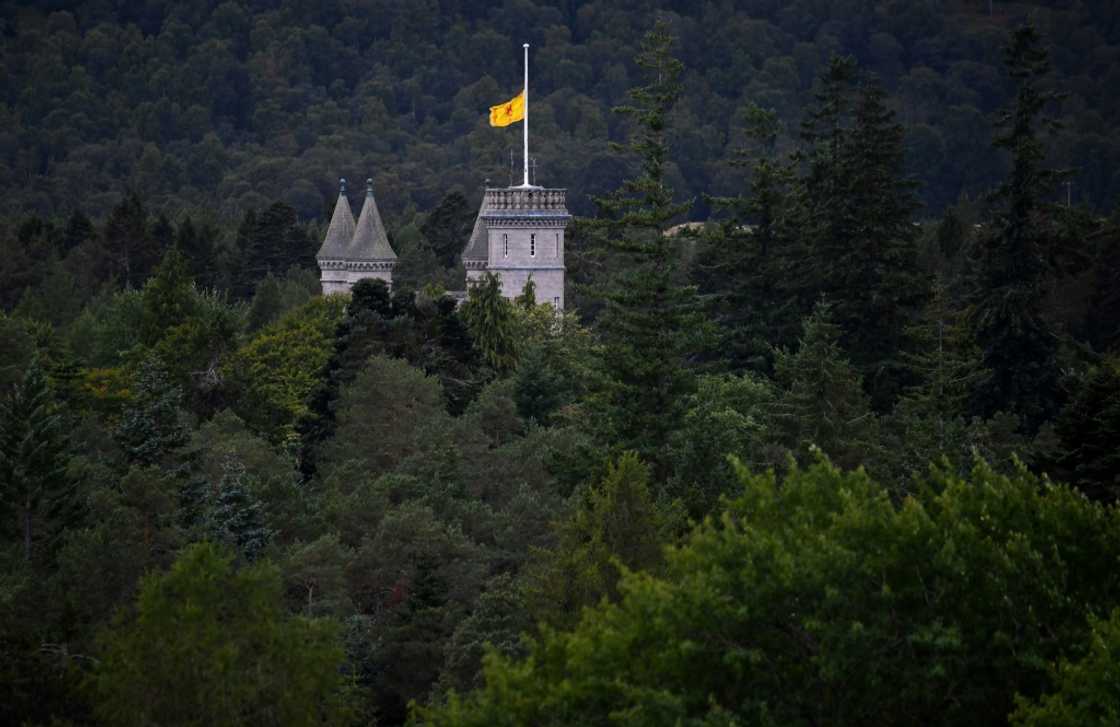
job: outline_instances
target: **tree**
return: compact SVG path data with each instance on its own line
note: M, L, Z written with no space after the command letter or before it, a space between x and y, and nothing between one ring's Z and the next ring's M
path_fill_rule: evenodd
M111 212L104 229L105 248L112 261L111 274L126 288L140 285L159 261L159 243L151 234L147 214L140 198L135 192L130 192Z
M152 356L142 362L133 382L133 395L114 431L115 438L123 449L130 461L143 465L163 464L171 453L186 443L189 435L181 408L182 390L171 383L161 361Z
M170 247L152 277L147 280L143 288L143 309L141 323L140 340L144 345L153 346L174 327L182 323L194 314L195 292L186 259L178 247Z
M284 610L281 579L274 566L264 563L235 570L232 557L207 542L186 547L168 573L151 573L143 581L133 615L125 612L100 637L100 663L88 679L96 715L105 722L126 725L162 724L171 725L267 723L301 725L340 724L349 712L338 626L330 621L288 615Z
M775 378L783 390L773 404L770 421L781 443L803 459L815 446L846 467L854 467L874 458L878 444L877 418L871 410L857 373L845 357L839 343L840 327L832 321L830 306L821 302L810 317L803 322L803 334L796 353L776 352Z
M965 479L940 469L927 474L913 496L896 506L889 491L861 470L844 473L822 460L804 469L794 468L782 479L739 471L742 493L728 500L723 515L699 523L680 546L666 550L664 571L624 574L618 601L586 610L573 631L545 631L528 645L527 658L487 657L484 689L417 712L426 725L599 724L614 720L653 725L811 724L815 725L1004 723L1017 693L1034 700L1048 687L1048 662L1081 655L1090 635L1086 614L1114 609L1120 582L1110 563L1120 549L1115 527L1118 512L1089 502L1078 493L1020 471L1001 476L979 462ZM1084 706L1109 704L1112 680L1083 671L1085 687L1103 698Z
M558 542L554 549L538 552L535 561L528 566L527 606L535 620L557 628L576 624L582 608L595 605L604 598L615 600L619 597L618 582L624 570L655 570L662 562L662 547L673 524L671 509L658 507L650 490L649 469L634 452L626 452L615 462L609 463L602 481L584 493L573 515L558 526Z
M980 270L969 313L970 326L983 352L983 364L993 374L977 391L974 406L984 416L1005 408L1022 416L1031 432L1056 413L1059 403L1057 354L1059 341L1055 331L1043 315L1042 302L1052 274L1057 232L1047 199L1061 175L1044 165L1046 152L1038 130L1055 126L1043 113L1056 94L1044 91L1042 82L1050 67L1037 31L1030 25L1015 31L1004 54L1008 72L1017 88L1013 104L999 114L995 146L1011 154L1011 172L993 193L994 217L989 232L981 238Z
M429 214L420 228L420 232L427 245L441 265L446 268L454 267L463 250L465 241L469 238L474 220L474 214L466 198L461 192L454 191L447 194Z
M1120 434L1120 361L1109 355L1098 366L1085 374L1071 394L1070 399L1055 421L1055 429L1060 442L1059 451L1053 463L1056 477L1077 487L1094 500L1113 502L1120 498L1120 453L1115 445Z
M475 344L488 364L500 373L511 370L516 366L518 358L518 342L515 338L513 304L502 295L500 276L487 272L482 278L470 287L467 301L462 306L460 313Z
M247 479L251 477L240 463L234 461L228 463L221 481L217 484L216 493L206 518L206 528L212 541L225 545L247 562L253 562L260 558L275 533L266 526L262 505L253 495Z
M667 179L668 151L667 122L680 92L679 76L683 65L671 55L672 40L665 22L660 20L644 38L636 61L650 79L648 84L629 91L634 105L615 109L634 120L634 131L628 149L640 157L640 173L609 195L596 200L601 215L595 226L608 248L619 254L609 281L597 291L605 306L596 326L601 345L593 363L592 391L585 403L588 422L604 442L635 451L653 466L655 479L664 480L669 472L665 448L683 413L683 400L694 388L693 376L687 366L690 354L698 349L695 338L700 322L695 288L681 283L677 239L665 234L671 221L690 207L686 204L675 204Z
M858 77L853 59L834 57L823 76L815 107L801 129L808 171L802 181L808 240L807 258L802 272L803 300L814 304L821 296L832 304L834 319L842 331L841 344L849 351L877 410L890 409L901 387L903 370L898 357L904 338L904 330L924 302L927 284L919 270L912 215L917 206L914 183L904 176L904 133L887 104L884 91L874 79L864 79L858 91L853 89Z
M1055 679L1058 689L1035 700L1017 698L1017 707L1009 722L1017 727L1079 727L1087 725L1109 725L1120 720L1120 610L1114 608L1107 619L1089 614L1090 629L1086 654L1080 660L1062 659L1055 669Z
M713 199L714 206L729 210L730 218L716 231L707 233L703 239L705 250L697 267L701 294L711 297L711 308L721 332L720 359L731 371L738 372L748 368L763 373L772 372L773 347L792 343L799 314L795 292L789 286L791 267L798 262L795 224L801 217L794 189L794 170L788 162L773 157L780 126L775 113L750 104L745 111L746 134L751 146L737 151L731 165L750 168L749 190L735 197Z
M24 373L22 381L4 392L0 405L0 491L5 510L9 510L19 524L24 560L29 562L33 559L35 544L48 536L62 523L75 483L67 471L66 438L61 428L62 420L49 388L38 357L34 356Z

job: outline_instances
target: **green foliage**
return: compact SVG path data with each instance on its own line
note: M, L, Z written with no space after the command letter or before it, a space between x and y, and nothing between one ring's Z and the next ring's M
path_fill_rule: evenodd
M1118 550L1117 512L1094 505L1070 490L1042 482L1022 470L1006 477L979 463L966 480L941 471L932 472L918 494L896 507L887 491L861 471L843 473L823 461L777 481L773 475L740 475L744 493L726 502L727 512L698 526L682 547L668 550L665 574L633 573L623 577L621 601L587 611L573 632L546 631L531 644L528 659L488 658L485 689L418 713L425 725L592 724L615 718L642 724L736 724L999 723L1006 719L1016 693L1037 696L1047 685L1047 662L1079 651L1088 636L1084 611L1113 607L1120 583L1108 562Z
M154 573L145 578L133 614L124 614L101 635L102 659L88 681L98 718L114 724L226 725L262 722L299 725L343 723L348 712L347 693L339 668L343 659L336 623L287 615L283 608L280 577L274 566L263 564L235 570L230 557L211 544L203 543L186 548L168 573Z
M854 467L875 457L878 440L878 422L863 391L859 375L845 357L839 345L840 329L832 320L829 306L821 302L803 324L803 334L797 352L776 351L775 371L776 381L782 390L773 405L770 420L780 443L803 460L813 449L819 449L845 467Z
M769 465L781 464L769 433L771 410L778 395L772 382L760 376L723 374L698 376L696 392L689 397L680 429L674 432L671 442L674 477L673 491L681 494L690 515L698 519L713 511L734 477L729 454L759 470Z
M37 551L54 538L65 521L75 483L67 470L66 441L61 417L37 356L29 364L20 383L3 392L0 401L0 496L9 526L18 525L18 537L9 539L21 542L25 561L30 562Z
M1120 609L1113 609L1108 619L1089 616L1088 652L1079 660L1062 660L1056 670L1057 691L1033 701L1018 698L1016 711L1011 715L1010 724L1025 727L1072 727L1115 724L1120 718L1120 618Z
M1056 94L1043 91L1043 80L1050 66L1037 31L1031 25L1017 29L1005 51L1005 62L1016 88L1015 100L998 118L995 145L1011 153L1011 171L992 196L996 215L991 231L982 238L981 273L970 313L970 324L983 351L983 364L993 374L976 392L976 409L987 415L1009 403L1011 410L1023 417L1030 431L1036 431L1043 421L1055 414L1059 405L1057 352L1059 337L1042 311L1043 296L1055 273L1053 262L1060 236L1046 201L1060 176L1044 165L1046 154L1040 132L1053 124L1043 113Z
M317 377L330 355L335 325L342 316L346 300L337 296L314 298L262 330L229 357L221 370L227 386L236 398L235 410L249 425L275 443L295 441L295 422L309 414L308 400L317 382Z
M688 210L689 204L674 204L668 181L668 126L671 112L680 95L681 62L671 55L672 40L667 24L660 21L644 40L637 61L649 83L630 90L633 106L621 106L618 111L634 121L629 149L640 159L640 172L598 203L602 215L595 225L607 248L617 253L609 280L597 292L606 305L596 324L600 343L593 366L592 392L587 401L587 423L597 435L623 449L633 449L653 465L656 477L663 479L667 473L665 450L670 434L679 424L683 401L695 385L687 364L688 355L697 349L694 337L701 322L695 288L682 283L678 276L677 238L665 235L671 221Z
M471 336L486 362L498 372L505 372L516 367L519 353L514 328L513 304L502 296L500 276L487 272L480 280L470 286L468 298L460 310L460 314L465 322Z
M1120 361L1113 357L1106 357L1095 370L1087 373L1072 393L1069 402L1056 419L1055 426L1061 445L1061 451L1055 463L1056 475L1085 492L1090 498L1112 502L1120 496L1120 458L1116 444L1120 435Z
M575 625L583 607L593 606L603 599L617 600L619 593L617 585L621 574L629 570L656 570L662 564L662 547L675 523L673 509L656 504L651 493L649 468L632 452L626 452L615 462L609 463L603 481L583 494L572 516L558 525L558 542L554 549L538 552L528 572L527 602L534 619L554 627Z
M887 103L885 91L873 80L864 80L856 91L858 75L852 58L833 58L821 79L821 87L802 127L803 153L808 168L803 184L808 260L801 275L802 299L812 304L822 297L832 305L835 322L841 327L843 347L850 352L877 409L885 410L893 403L900 387L898 352L901 347L905 327L923 303L927 284L919 270L912 215L918 206L913 183L904 176L904 132Z
M125 408L114 432L115 437L130 461L144 466L165 463L173 452L185 444L189 436L189 431L181 409L182 391L171 383L160 361L149 357L142 364L133 381L131 399Z
M360 461L365 470L375 475L391 471L402 461L417 451L417 437L422 428L444 414L439 382L399 359L375 357L369 360L352 384L344 388L340 396L336 414L337 428L334 438L328 443L323 457L329 468L353 459Z

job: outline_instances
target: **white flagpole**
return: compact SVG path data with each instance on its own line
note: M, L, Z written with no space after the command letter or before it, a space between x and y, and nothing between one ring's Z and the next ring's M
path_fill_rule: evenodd
M528 133L529 115L528 80L529 43L523 43L524 55L524 86L523 90L524 96L523 142L523 187L530 187L529 180Z

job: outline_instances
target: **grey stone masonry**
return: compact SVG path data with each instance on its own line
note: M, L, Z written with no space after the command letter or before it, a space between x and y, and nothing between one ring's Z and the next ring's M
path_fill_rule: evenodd
M486 188L476 225L463 256L469 285L488 271L501 277L503 296L509 298L520 296L531 277L535 284L537 302L551 304L559 310L564 308L565 265L564 260L564 231L571 219L566 206L566 190L535 187Z
M347 293L357 281L368 278L384 280L391 287L393 270L397 257L390 245L374 198L372 180L367 180L366 195L358 221L354 223L346 195L346 186L343 178L339 198L323 244L316 257L321 271L322 294Z

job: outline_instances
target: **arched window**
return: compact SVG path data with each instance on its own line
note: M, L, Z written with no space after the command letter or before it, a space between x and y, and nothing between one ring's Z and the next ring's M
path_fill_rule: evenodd
M530 255L535 257L535 233L530 234Z

